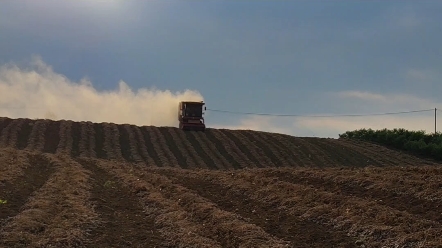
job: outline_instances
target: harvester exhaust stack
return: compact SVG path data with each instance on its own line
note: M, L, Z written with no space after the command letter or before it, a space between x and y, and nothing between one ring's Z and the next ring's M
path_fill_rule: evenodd
M180 101L179 104L178 116L179 124L179 128L183 130L190 131L205 131L205 125L203 116L203 106L206 104L202 101L198 102L192 101ZM205 106L204 110L206 110Z

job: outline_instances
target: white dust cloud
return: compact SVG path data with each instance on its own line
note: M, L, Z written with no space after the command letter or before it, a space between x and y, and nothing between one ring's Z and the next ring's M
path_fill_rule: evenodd
M168 126L178 126L177 118L178 102L182 100L197 101L204 101L202 95L196 91L188 90L181 92L172 92L168 90L148 89L144 88L133 91L125 82L120 81L117 89L106 91L97 91L89 80L84 79L79 82L73 82L63 75L55 72L38 57L34 57L28 66L19 66L15 64L7 64L0 66L0 116L12 118L30 118L34 119L41 118L45 119L102 122L109 122L121 124Z

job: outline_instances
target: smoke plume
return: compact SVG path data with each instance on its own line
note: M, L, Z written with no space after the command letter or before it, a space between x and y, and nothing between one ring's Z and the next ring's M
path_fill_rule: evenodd
M178 124L177 116L178 102L182 100L202 101L203 97L197 91L187 90L180 92L172 92L168 90L149 89L144 88L133 91L124 81L120 81L117 89L106 91L97 91L89 80L83 79L78 82L73 82L63 75L55 72L38 57L34 57L28 66L19 66L15 64L7 64L0 66L0 116L14 118L29 118L34 119L39 118L57 120L67 120L82 121L124 123L139 125L174 126Z

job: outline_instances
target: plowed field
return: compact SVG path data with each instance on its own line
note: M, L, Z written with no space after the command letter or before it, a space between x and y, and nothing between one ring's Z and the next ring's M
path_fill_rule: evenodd
M204 133L184 132L176 128L124 125L100 123L0 118L0 247L442 247L442 168L440 164L375 145L356 141L297 137L264 132L209 129Z

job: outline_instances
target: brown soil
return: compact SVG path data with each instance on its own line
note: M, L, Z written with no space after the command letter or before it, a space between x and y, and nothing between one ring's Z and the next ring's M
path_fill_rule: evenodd
M13 217L18 214L23 206L35 190L40 188L47 180L54 171L48 160L41 156L37 155L29 155L23 173L23 174L11 181L7 181L1 185L0 198L1 199L7 200L7 204L0 204L0 222L4 224L8 219Z
M130 190L110 174L97 166L94 161L83 160L79 160L83 167L91 171L92 196L89 200L95 203L95 210L98 214L102 224L93 230L90 235L95 238L88 243L88 247L161 247L163 239L156 229L154 223L154 219L150 218L144 211L143 208L137 200L135 196L131 194Z
M247 222L260 226L269 234L289 242L291 246L302 247L324 247L330 244L338 244L342 247L354 247L355 239L348 237L340 231L331 230L326 227L284 212L278 209L278 206L271 203L257 201L246 194L241 192L236 192L211 180L204 180L204 176L189 178L175 172L161 172L172 178L175 183L181 184L187 188L193 190L203 197L208 199L219 206L223 210L236 213L249 220Z
M209 129L204 133L185 132L173 127L143 127L105 123L94 123L0 118L0 247L442 247L442 168L438 162L417 157L381 146L357 141L295 137L274 133Z

